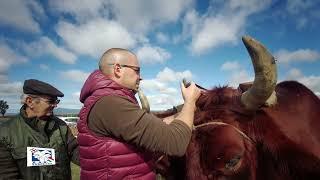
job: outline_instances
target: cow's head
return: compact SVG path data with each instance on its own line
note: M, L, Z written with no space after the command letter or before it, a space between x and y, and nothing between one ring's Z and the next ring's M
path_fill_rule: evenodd
M262 44L250 37L246 36L243 41L251 57L255 74L255 78L253 84L245 91L228 87L218 87L204 92L197 102L197 110L195 116L193 137L187 151L187 169L194 169L194 171L187 172L187 176L191 179L255 179L255 173L257 158L254 140L245 133L251 129L243 129L241 123L250 124L255 120L255 114L262 106L266 105L270 106L276 103L276 97L274 91L277 81L277 77L275 59Z
M190 144L187 155L192 156L187 158L187 164L194 166L194 171L189 171L187 176L191 179L197 179L201 177L200 179L223 179L228 177L228 179L237 178L235 179L241 178L248 179L248 177L253 177L256 175L250 170L255 169L255 162L253 158L256 154L256 153L250 138L243 134L240 130L233 126L225 123L217 122L218 123L211 122L211 124L207 126L198 126L194 134L194 139Z

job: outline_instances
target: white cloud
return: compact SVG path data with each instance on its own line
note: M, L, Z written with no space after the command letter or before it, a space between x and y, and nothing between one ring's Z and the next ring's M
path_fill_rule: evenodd
M22 91L21 93L13 95L6 95L2 97L4 97L3 100L7 101L7 103L9 106L9 108L6 113L18 113L20 108L21 108L21 103L20 98Z
M33 0L25 0L28 5L29 8L33 15L32 17L36 20L38 21L47 20L48 16L47 18L45 11L40 2Z
M15 64L24 63L28 61L26 57L22 56L17 53L14 52L8 45L4 44L0 44L0 73L4 73L5 72L9 69L12 64Z
M153 110L163 110L168 109L173 107L171 106L182 104L183 102L182 96L180 91L180 87L178 85L174 86L175 85L170 85L159 82L154 79L150 79L152 80L145 80L141 82L141 88L149 101L150 107Z
M156 80L157 79L152 79L150 80L145 80L141 82L141 88L147 91L147 92L156 93L164 94L169 95L174 95L178 92L177 89L173 88L174 87L169 87L169 84L164 83Z
M303 84L312 90L315 94L319 94L320 92L320 76L311 75L309 76L305 76L299 69L293 68L288 73L286 78L284 79L289 80L295 80Z
M52 40L47 37L41 37L39 40L28 44L24 44L23 47L27 53L28 54L31 56L41 56L45 54L49 54L55 57L60 61L67 64L74 64L76 60L77 57L71 52L62 47L60 47L53 42Z
M254 80L254 77L251 77L247 71L245 70L241 70L237 71L232 72L232 74L231 75L228 82L230 86L235 87L239 87L237 86L241 83L247 82L250 82Z
M20 82L6 82L4 83L0 83L0 96L4 97L8 96L17 95L17 94L21 95L22 93L22 83Z
M55 11L61 13L69 13L79 21L82 22L89 20L93 18L99 17L100 15L99 13L103 11L105 7L109 6L108 5L108 1L100 0L77 0L76 4L75 1L71 0L49 0L49 7Z
M9 69L10 65L11 64L7 63L5 59L0 58L0 72L5 72Z
M59 107L61 107L71 109L79 109L83 106L82 105L79 100L80 94L80 92L74 92L70 94L66 94L64 98L62 98L62 100L60 104L59 103Z
M225 43L234 43L238 40L237 36L236 36L243 24L243 20L239 18L235 17L234 16L233 22L227 17L213 17L209 18L206 18L203 22L202 26L201 27L197 32L197 33L193 35L192 40L190 47L191 51L195 54L201 54L209 50Z
M313 5L317 3L316 2L312 0L288 0L286 6L287 11L292 14L299 14L304 11L308 9L313 6Z
M147 33L156 28L171 22L177 22L184 12L193 5L194 0L177 0L173 1L169 0L160 1L156 0L140 0L124 1L112 0L108 1L98 0L91 1L87 0L82 0L76 4L70 0L65 1L59 0L55 1L51 0L48 5L54 11L63 15L68 14L75 18L76 22L72 23L64 21L60 21L56 27L57 34L61 37L69 48L78 54L89 55L93 57L100 57L103 52L112 47L129 48L135 48L138 43L143 44L150 43L147 37ZM140 49L140 54L143 61L156 63L165 61L170 58L170 54L160 48L154 47L148 45ZM159 42L164 43L168 41L168 37L164 34L160 33L156 36Z
M258 12L266 8L270 5L271 0L261 1L257 1L253 0L249 1L240 1L230 0L228 1L223 1L224 3L219 2L214 3L208 8L208 12L200 16L196 11L192 10L187 12L183 20L183 30L182 34L174 38L177 41L181 40L185 40L191 37L191 43L189 46L190 51L194 54L202 54L212 49L227 43L234 43L238 42L238 38L239 34L243 34L248 16Z
M0 84L6 82L7 82L8 78L7 75L3 74L0 74Z
M8 82L8 78L7 71L10 67L11 65L16 64L23 63L27 62L27 58L16 53L8 46L5 44L0 44L0 97L4 100L8 102L9 107L8 112L17 112L17 109L19 109L20 103L19 97L22 93L22 83L20 82Z
M145 45L137 50L136 54L138 58L141 63L163 63L167 60L171 58L171 54L164 49L160 48L161 47L156 47L148 45Z
M287 79L297 79L303 76L302 72L298 69L297 68L294 68L290 69L290 70L287 75Z
M298 79L298 81L302 83L312 90L314 91L312 92L319 93L320 91L320 76L315 76L311 75L313 76L307 76L307 77L305 76Z
M157 26L162 25L169 22L173 22L177 21L183 12L190 7L192 7L194 0L177 0L173 1L169 0L164 0L160 1L156 0L133 0L127 1L111 0L107 1L103 0L81 0L76 3L71 0L49 0L49 7L55 11L59 13L68 14L72 15L76 19L78 23L82 24L90 21L97 18L112 18L124 27L129 30L135 34L139 34L143 36L147 32Z
M164 69L157 74L156 79L161 82L167 83L171 82L175 82L180 81L184 78L191 80L192 78L192 73L188 70L181 72L175 72L171 69L167 67L164 68Z
M176 96L172 96L165 94L156 94L158 95L154 95L148 96L148 102L149 100L151 110L164 110L174 107L172 106L176 106L182 104L183 102L181 94L177 94ZM150 103L151 102L153 103Z
M254 80L254 77L250 76L248 72L240 65L238 61L227 61L219 68L223 71L228 71L229 73L228 77L227 78L227 83L229 86L236 87L241 83L252 81Z
M295 21L296 21L296 25L297 29L302 29L311 25L319 20L318 13L319 12L318 7L320 4L320 2L319 1L309 0L288 0L286 3L286 9L285 9L289 16Z
M80 91L72 93L72 97L75 98L79 99L80 95Z
M239 65L238 61L226 61L221 67L220 69L226 71L231 71L240 69L240 63Z
M6 25L25 31L30 32L37 33L41 32L39 24L37 23L33 17L32 11L32 9L34 13L38 15L43 14L43 9L39 3L33 0L3 0L5 1L0 1L0 23L4 25Z
M269 6L271 4L271 0L265 0L261 1L257 0L228 0L226 4L226 9L229 9L234 12L237 11L248 14L254 13L262 10Z
M180 72L176 72L166 67L163 70L158 73L155 79L148 79L141 81L140 87L145 93L149 101L152 110L162 110L170 108L172 108L172 106L181 104L183 101L180 90L180 83L179 83L184 77L188 79L189 80L191 80L193 75L192 74L189 70L187 70Z
M142 89L143 89L147 91L160 91L168 87L167 86L166 84L159 81L155 79L145 79L143 80L142 80L140 85Z
M300 70L296 68L291 68L286 75L285 80L295 80L300 82L305 85L316 93L320 93L320 76L310 75L312 76L305 76ZM230 69L228 68L224 69L230 71L227 82L230 86L234 87L238 87L239 83L249 82L254 80L254 72L251 76L241 65L237 66L239 65L234 66L237 68L233 68L233 65L230 65ZM236 61L232 63L235 64L239 64ZM222 68L226 63L221 66L221 70Z
M108 49L113 47L126 48L131 48L136 44L136 40L131 35L123 26L118 23L114 21L109 21L101 19L95 19L86 24L79 25L75 25L67 22L59 22L56 29L58 34L64 41L70 49L79 54L89 55L96 58L101 56L104 51Z
M77 82L84 82L86 80L90 73L86 73L82 71L78 70L67 70L69 71L64 71L60 73L61 77L62 77L67 80L71 80Z
M156 38L159 43L168 43L169 41L169 37L165 34L161 32L159 32L156 34Z
M191 10L187 12L183 18L182 23L183 28L182 29L182 33L180 38L179 36L175 37L179 42L180 39L184 40L188 38L188 37L193 35L197 33L198 30L201 25L201 21L203 21L199 19L201 18L198 13L198 12L194 10Z
M112 13L119 22L129 29L137 33L142 32L146 32L158 25L164 24L170 22L174 22L178 20L178 19L184 11L193 5L193 0L174 0L176 1L168 0L164 0L160 1L156 0L135 0L127 1L111 0L111 5L113 9Z
M320 59L320 53L316 51L308 49L301 49L294 51L291 52L287 50L283 49L275 53L275 56L277 60L281 63L288 63L286 64L293 62L312 62Z
M167 87L169 88L163 89L159 92L165 94L170 95L175 95L180 91L178 89L171 87Z

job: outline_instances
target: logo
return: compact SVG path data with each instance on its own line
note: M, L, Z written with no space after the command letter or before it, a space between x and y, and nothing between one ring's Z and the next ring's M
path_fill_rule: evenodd
M27 166L40 166L51 165L55 165L55 150L51 148L45 148L31 147L27 147Z

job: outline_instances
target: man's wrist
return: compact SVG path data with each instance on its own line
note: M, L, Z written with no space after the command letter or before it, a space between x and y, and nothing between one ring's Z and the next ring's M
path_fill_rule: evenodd
M195 102L187 101L186 102L185 100L184 105L186 108L195 110L196 108Z

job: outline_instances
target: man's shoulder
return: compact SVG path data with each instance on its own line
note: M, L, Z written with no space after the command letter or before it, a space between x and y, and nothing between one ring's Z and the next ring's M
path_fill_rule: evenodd
M126 97L117 95L107 95L109 96L104 96L99 100L108 100L123 101L128 101L130 100Z
M54 120L54 122L58 124L60 126L67 126L67 123L63 120L58 117L59 116L54 116L50 119Z
M135 111L135 114L137 110L141 110L138 104L134 104L124 97L114 95L112 96L105 96L98 100L97 102L92 109L91 112L101 113L104 114L113 114L116 112L121 113L125 113Z
M17 133L16 129L17 129L19 123L17 122L20 120L20 116L18 115L13 117L12 117L4 122L0 125L0 144L6 146L11 143L10 142L11 138L15 136Z
M20 115L16 115L12 117L7 120L4 121L6 122L1 123L0 126L0 131L1 131L8 128L12 126L15 126L17 122L18 121L19 121L21 116Z
M109 105L111 104L115 105L114 104L124 105L122 104L132 104L134 103L130 102L128 98L121 96L114 95L110 95L108 96L104 96L97 101L97 104Z

